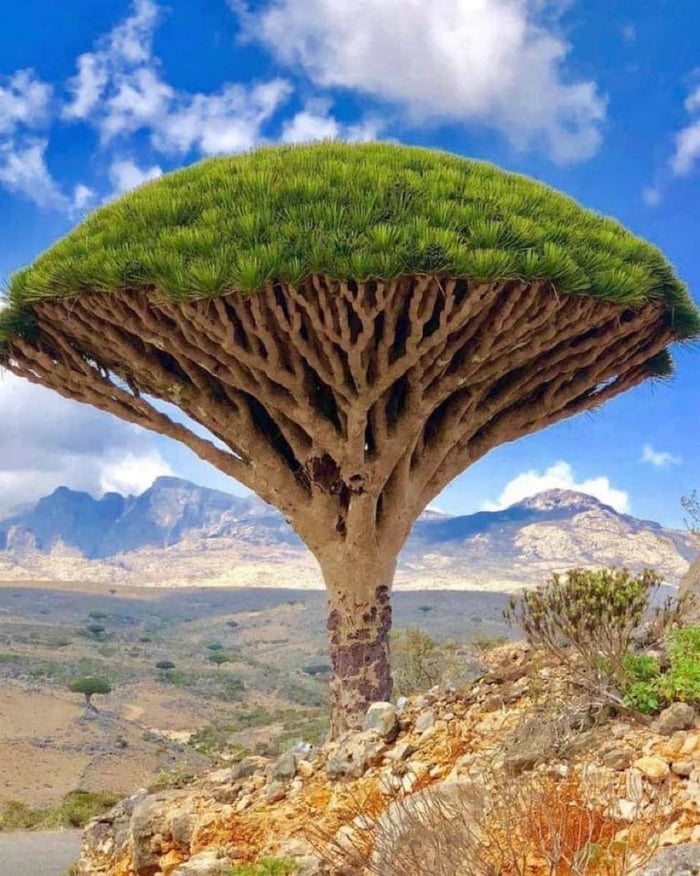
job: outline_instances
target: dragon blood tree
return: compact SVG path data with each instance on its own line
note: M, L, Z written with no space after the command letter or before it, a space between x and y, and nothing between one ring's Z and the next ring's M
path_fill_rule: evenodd
M669 343L696 335L700 321L689 296L659 252L615 223L528 179L447 154L391 145L324 144L264 149L241 156L212 159L153 181L97 212L12 280L0 331L2 364L16 374L186 444L193 451L279 508L318 559L328 589L333 733L358 724L370 701L387 699L391 688L389 660L390 592L398 553L419 513L453 478L490 449L593 407L649 378L670 374ZM154 400L172 403L188 416L185 422L171 419ZM212 441L190 422L206 427Z

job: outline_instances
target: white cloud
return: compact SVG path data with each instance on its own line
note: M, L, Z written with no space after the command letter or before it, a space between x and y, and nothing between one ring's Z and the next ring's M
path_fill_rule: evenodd
M152 143L159 151L184 153L195 148L203 154L211 154L243 151L251 148L261 141L261 128L274 114L291 93L291 86L285 80L277 79L248 87L235 84L224 85L220 92L208 95L200 94L180 96L166 112L152 123Z
M147 181L160 177L164 170L158 165L153 165L149 167L141 167L131 159L116 159L111 164L109 170L109 177L114 189L113 196L134 188Z
M484 503L482 510L500 510L540 492L553 489L573 490L591 495L620 512L628 512L630 508L628 493L612 486L608 477L603 476L577 481L572 467L567 461L558 461L543 472L531 470L519 474L507 484L496 501Z
M606 105L593 81L571 80L563 66L571 47L559 33L555 14L562 4L531 0L374 0L271 0L263 10L242 12L248 37L263 41L283 64L301 67L318 87L351 89L403 108L409 121L416 124L442 120L481 123L503 132L518 149L544 145L554 159L563 162L587 158L598 149Z
M644 202L650 206L657 206L661 201L663 193L659 184L655 184L647 187L643 190L642 195Z
M80 56L76 75L69 82L71 98L64 111L65 117L86 121L96 127L104 144L144 129L148 133L153 147L160 152L183 154L191 150L206 154L247 150L262 141L261 129L291 93L291 84L279 78L256 84L224 83L217 92L206 94L179 91L162 79L159 59L153 55L153 35L159 20L159 7L151 0L135 0L131 14L108 34L98 40L94 51Z
M52 90L51 86L38 80L33 70L20 70L5 80L5 85L0 85L0 133L4 134L13 133L19 125L34 127L38 126L45 121L48 115Z
M331 106L330 100L317 99L308 102L303 109L285 122L282 129L281 141L291 143L301 143L321 140L340 139L348 141L368 141L377 139L382 126L381 122L377 119L369 118L358 124L344 125L330 114Z
M151 450L140 453L129 452L114 459L104 461L100 475L100 487L103 492L117 492L125 495L141 493L150 487L155 479L160 476L173 474L171 467L165 462L157 451Z
M0 184L12 192L20 194L35 202L39 206L45 208L53 207L66 210L69 206L70 202L62 192L48 170L45 159L47 140L42 138L29 137L24 139L0 140Z
M681 464L682 460L681 458L667 451L657 451L649 444L645 444L639 461L643 463L651 464L654 468L664 468L676 465Z
M6 514L19 504L35 500L62 485L99 495L106 490L120 487L133 492L149 485L156 475L169 473L169 466L160 457L151 434L83 404L66 400L49 390L31 384L8 373L0 372L0 421L3 425L0 435L0 514Z
M666 186L672 177L683 177L689 175L700 161L700 84L691 91L684 103L684 107L690 118L688 124L676 132L674 139L674 150L663 169L658 175L657 182L643 191L643 198L648 204L656 205L661 201Z
M81 183L80 183L75 186L72 199L73 211L79 211L87 207L94 201L95 193L93 189Z

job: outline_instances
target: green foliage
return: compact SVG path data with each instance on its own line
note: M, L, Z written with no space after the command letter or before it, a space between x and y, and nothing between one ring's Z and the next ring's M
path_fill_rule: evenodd
M661 576L649 569L636 576L625 569L610 568L597 570L575 568L563 575L554 575L544 587L524 591L519 597L512 597L504 614L508 623L520 625L530 643L542 646L561 661L568 663L572 652L578 655L584 676L597 688L623 690L628 680L628 655L635 635L649 607L651 598L662 583ZM672 617L672 608L667 606L668 617Z
M207 649L213 652L220 651L223 649L223 645L217 642L214 642L207 645Z
M214 664L218 667L226 663L232 662L231 656L222 651L217 650L213 652L208 655L208 661Z
M182 788L189 784L195 776L190 772L183 765L179 765L173 768L161 771L155 776L148 789L151 792L166 790L170 790Z
M291 876L298 872L298 867L293 861L284 859L272 858L264 858L252 864L240 864L235 866L231 871L231 876Z
M101 694L105 695L110 693L112 689L110 684L105 678L90 677L86 677L75 680L68 685L71 692L84 694L88 699L95 694Z
M93 818L105 812L117 803L120 797L112 793L75 790L66 794L59 803L52 807L33 808L19 801L7 801L0 809L0 830L6 831L17 830L70 828L82 828Z
M136 287L155 287L173 299L218 295L233 289L251 293L272 282L295 282L314 272L342 279L392 278L405 273L436 272L487 282L518 278L551 280L559 291L590 295L633 307L651 299L663 301L677 336L689 338L700 331L700 319L688 293L660 252L613 221L582 208L575 201L531 179L503 172L495 166L436 151L386 144L325 144L268 147L242 155L212 158L148 183L94 213L28 267L14 275L9 286L10 305L0 318L0 338L35 331L31 303L43 298Z
M653 712L673 702L680 701L700 705L700 627L684 627L672 632L667 650L668 658L668 666L663 669L655 658L643 655L630 658L628 662L630 681L625 693L625 702L643 712Z

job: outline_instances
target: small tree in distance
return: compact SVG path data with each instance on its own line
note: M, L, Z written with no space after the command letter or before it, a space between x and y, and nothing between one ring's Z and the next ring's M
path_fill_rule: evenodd
M210 651L215 652L223 650L223 645L217 642L215 642L207 645L207 649Z
M171 670L175 669L175 664L169 660L164 660L156 662L155 667L161 671L161 676L163 679L167 679Z
M112 689L108 681L102 678L90 677L85 677L74 681L68 686L71 692L84 694L86 706L93 711L98 711L92 702L92 697L97 694L106 695L110 693Z
M222 651L217 650L213 652L208 655L208 660L219 668L225 663L231 662L231 657Z
M397 558L415 520L452 479L496 447L593 408L648 379L672 373L669 345L700 333L700 319L690 296L658 249L541 184L459 156L390 144L322 144L272 148L208 160L149 183L97 211L10 282L9 305L0 312L0 363L15 374L180 442L279 509L318 560L329 594L327 627L333 676L330 687L333 735L361 725L369 703L389 698L392 683L389 662L390 596ZM186 417L170 418L158 402L176 405Z

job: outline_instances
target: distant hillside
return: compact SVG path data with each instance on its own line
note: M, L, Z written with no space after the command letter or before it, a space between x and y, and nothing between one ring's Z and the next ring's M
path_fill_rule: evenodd
M154 584L216 583L279 586L320 586L315 563L279 512L255 497L243 498L197 486L179 478L161 477L141 496L106 495L100 499L62 487L24 511L0 521L0 578L92 579ZM502 510L455 517L429 511L419 519L402 554L398 579L399 585L430 587L491 587L500 589L537 582L551 572L576 565L624 564L634 568L654 566L671 582L679 581L696 552L689 534L619 513L587 494L551 489Z

